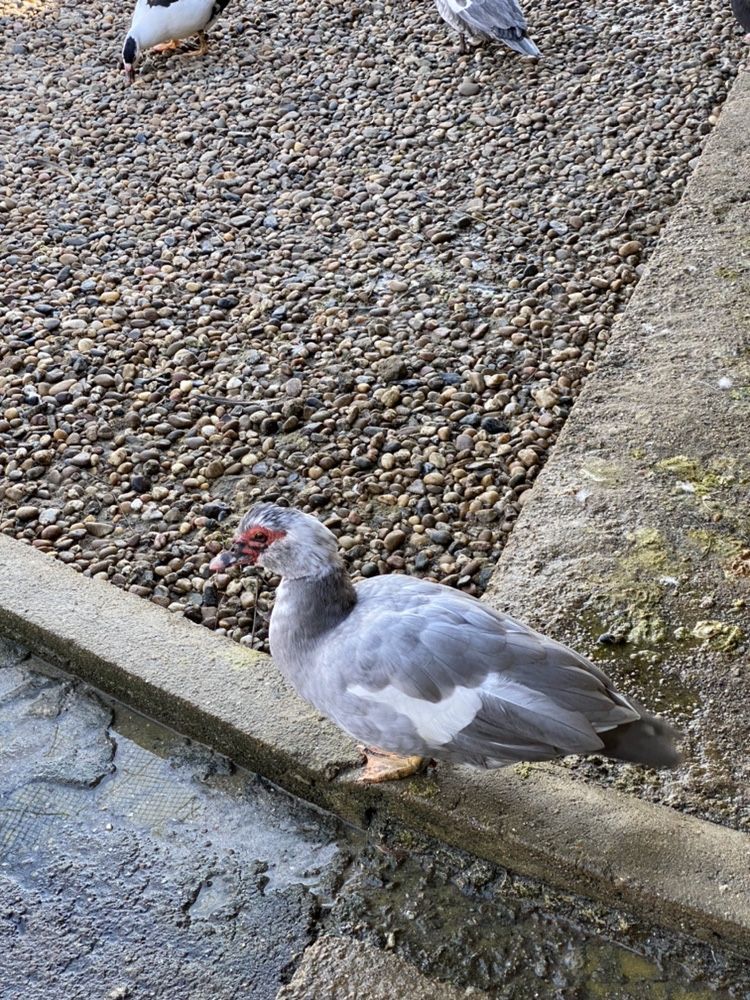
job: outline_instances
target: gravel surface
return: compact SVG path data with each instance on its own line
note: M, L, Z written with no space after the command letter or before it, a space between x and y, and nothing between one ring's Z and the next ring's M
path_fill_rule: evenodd
M546 55L539 65L492 46L459 57L451 34L430 4L318 3L230 5L205 59L150 55L130 90L115 68L130 12L107 3L22 4L4 17L9 137L0 201L6 230L0 294L4 335L0 348L0 528L76 567L244 641L263 645L272 584L208 575L207 562L222 546L235 517L254 497L284 497L320 515L338 535L355 575L411 571L481 594L521 506L691 170L733 77L743 42L725 2L526 4L531 33Z

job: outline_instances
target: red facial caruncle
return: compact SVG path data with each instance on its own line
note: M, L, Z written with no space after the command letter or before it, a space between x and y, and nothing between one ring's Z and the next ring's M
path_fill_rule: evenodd
M209 567L213 572L220 572L233 565L255 565L262 554L269 546L286 535L286 531L279 531L256 524L243 531L239 531L235 537L231 548L215 556L210 562Z

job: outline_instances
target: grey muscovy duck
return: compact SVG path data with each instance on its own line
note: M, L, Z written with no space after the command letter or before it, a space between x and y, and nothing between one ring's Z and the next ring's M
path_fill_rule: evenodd
M230 0L137 0L130 28L122 49L122 65L128 84L134 82L136 61L144 50L165 51L179 47L179 42L194 35L198 35L199 47L186 55L203 55L208 50L207 31L224 11Z
M732 10L736 19L744 31L750 33L750 4L749 0L732 0Z
M361 781L380 781L412 774L431 758L493 769L522 761L548 760L570 754L597 754L656 767L674 767L681 759L673 743L678 733L631 698L616 691L610 679L584 657L469 596L445 586L400 575L380 576L352 585L332 533L314 517L293 509L260 503L242 518L230 549L211 559L211 571L222 571L233 565L258 565L282 576L270 622L270 646L278 667L300 695L366 747L368 760Z
M538 58L542 53L528 36L526 20L516 0L435 0L438 11L445 21L459 34L461 51L466 52L466 35L475 39L500 41L521 54Z

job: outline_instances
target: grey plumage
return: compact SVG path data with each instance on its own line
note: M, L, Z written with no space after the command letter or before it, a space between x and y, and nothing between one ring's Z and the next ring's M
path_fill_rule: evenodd
M445 21L461 36L462 44L466 35L477 39L499 41L521 54L538 57L542 54L532 40L528 37L526 20L516 0L435 0L438 11Z
M273 658L300 695L356 739L405 756L415 755L495 768L523 760L547 760L564 755L597 753L656 766L673 766L679 761L673 728L615 689L610 679L586 658L465 594L440 585L401 575L377 577L352 585L330 532L318 520L295 510L262 505L243 517L231 555L218 556L211 565L217 569L238 561L256 562L283 576L271 618L270 637ZM260 551L243 560L241 554L253 543ZM264 530L274 539L265 546L261 539Z

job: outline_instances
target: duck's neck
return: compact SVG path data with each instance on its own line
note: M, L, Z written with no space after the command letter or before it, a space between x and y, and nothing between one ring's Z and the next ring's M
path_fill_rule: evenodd
M323 571L313 575L283 579L277 591L271 622L270 635L272 655L281 662L296 659L345 619L356 604L357 596L344 564L338 560Z

